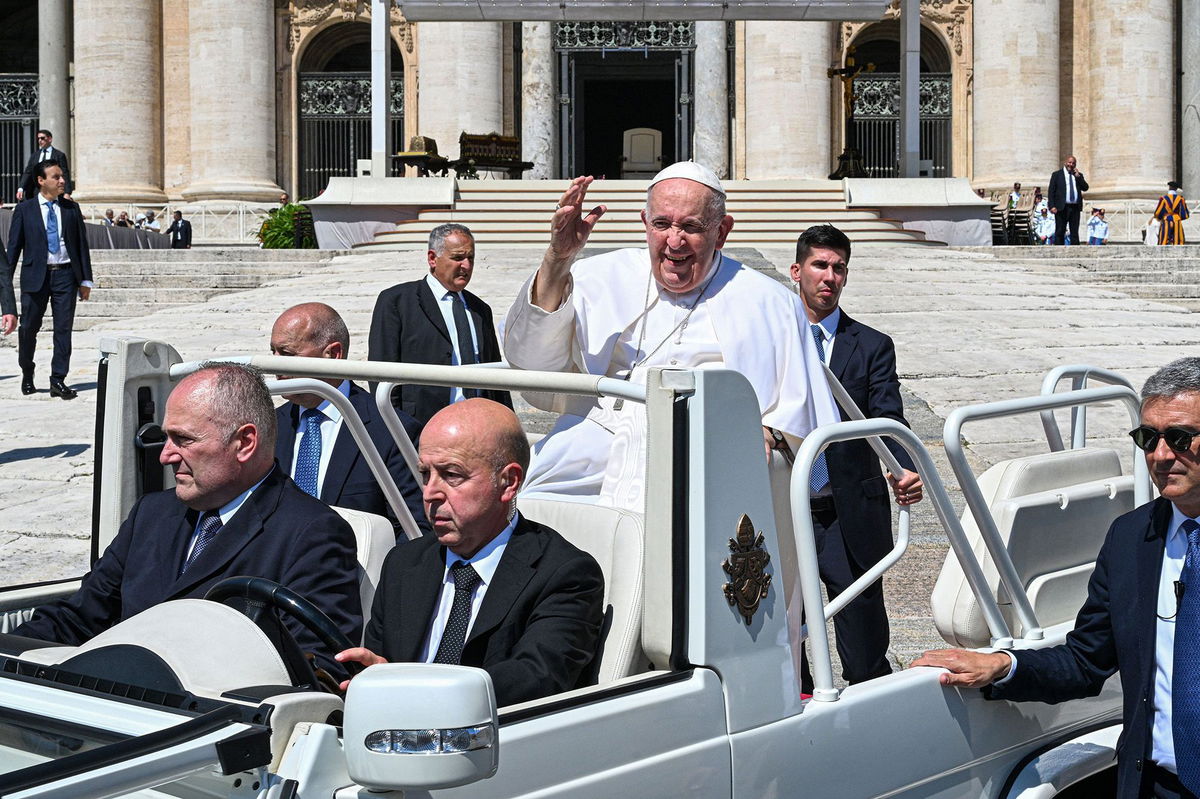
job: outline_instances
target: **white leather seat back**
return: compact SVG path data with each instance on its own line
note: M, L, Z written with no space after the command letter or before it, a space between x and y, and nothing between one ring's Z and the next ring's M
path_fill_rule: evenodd
M1113 519L1133 508L1133 476L1123 476L1118 453L1113 449L1087 448L1040 454L1001 462L988 469L979 479L979 485L1040 624L1045 627L1072 620L1083 603L1096 556ZM931 598L933 622L944 639L953 646L982 647L990 645L990 632L953 550L948 553ZM983 570L987 583L1015 637L1025 634L969 510L964 512L962 522L968 541Z
M630 511L538 495L519 497L518 506L523 516L553 528L571 543L594 556L603 573L605 620L601 636L598 682L602 684L645 670L646 662L640 643L643 602L643 526L641 516Z
M335 511L351 525L356 541L357 557L361 572L359 578L360 598L362 605L364 630L370 616L374 594L378 585L384 558L396 542L396 534L391 522L385 517L363 511L338 507L334 507Z

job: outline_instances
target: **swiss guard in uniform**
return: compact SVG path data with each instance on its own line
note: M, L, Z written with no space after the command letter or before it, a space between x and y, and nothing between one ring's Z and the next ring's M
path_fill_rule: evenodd
M1185 199L1180 192L1181 187L1179 183L1172 181L1168 183L1169 192L1160 198L1153 215L1160 223L1158 238L1158 245L1179 245L1186 244L1182 222L1190 216Z

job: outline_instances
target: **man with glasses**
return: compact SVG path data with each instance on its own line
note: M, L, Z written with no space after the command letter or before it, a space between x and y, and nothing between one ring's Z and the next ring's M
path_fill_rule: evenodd
M591 177L575 178L562 196L552 221L551 242L538 269L519 292L507 316L504 345L509 363L520 368L550 371L579 371L644 383L649 367L725 368L740 371L749 381L757 396L767 448L792 447L819 424L839 419L811 336L800 337L797 321L805 316L796 297L778 282L747 268L721 251L735 221L725 211L725 191L714 172L694 162L681 162L664 169L651 181L642 215L648 247L624 249L575 262L606 207L584 208ZM645 415L642 406L616 399L558 398L541 406L561 414L550 433L537 444L526 489L594 498L600 503L641 511L645 476Z
M20 178L15 198L20 201L37 193L38 189L37 178L35 170L37 164L48 161L58 165L62 169L65 186L65 196L69 199L73 189L68 158L64 152L52 146L53 136L49 130L43 129L37 131L36 138L37 147L31 155Z
M1152 375L1142 389L1141 424L1129 434L1144 453L1149 473L1162 496L1118 518L1110 527L1089 583L1087 598L1064 644L1043 649L991 652L941 650L924 653L913 665L949 668L939 679L947 686L982 687L988 698L1054 703L1097 694L1111 674L1119 672L1124 697L1123 734L1118 747L1118 796L1195 797L1200 789L1200 651L1200 463L1200 357L1180 358Z

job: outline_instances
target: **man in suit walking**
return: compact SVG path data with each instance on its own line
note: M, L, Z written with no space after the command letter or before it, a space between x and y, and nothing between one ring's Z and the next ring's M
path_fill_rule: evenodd
M20 177L16 194L17 202L36 194L39 189L37 180L36 167L39 163L47 162L58 164L63 171L66 195L68 199L73 189L68 158L64 152L52 146L53 136L49 130L41 129L36 134L37 147L31 155Z
M1083 193L1089 190L1089 186L1082 172L1077 169L1077 159L1071 154L1064 161L1064 167L1051 174L1048 191L1049 210L1055 219L1054 245L1064 244L1064 231L1069 229L1071 245L1080 245L1079 224L1083 201Z
M281 468L295 480L301 489L332 506L351 508L389 517L398 526L397 519L336 405L315 394L285 395L289 401L277 409L278 434L274 451ZM274 355L342 359L348 358L350 335L343 320L333 307L320 303L302 303L283 312L273 325L270 348ZM422 505L421 490L369 394L348 380L326 380L349 399L389 471L418 527L424 532L429 529ZM398 411L401 423L415 445L421 426L409 415Z
M1173 362L1149 377L1142 390L1140 425L1129 434L1144 453L1150 476L1162 496L1115 519L1107 533L1089 583L1087 597L1064 644L1041 649L991 652L939 650L926 653L912 665L947 668L939 678L944 685L984 687L987 698L1055 703L1098 694L1109 677L1119 672L1123 695L1123 733L1117 747L1117 796L1193 797L1200 793L1200 600L1200 420L1200 358L1188 357Z
M45 161L34 165L39 193L17 204L13 214L7 248L7 258L10 271L24 253L21 271L21 312L18 359L22 372L21 393L28 395L36 392L34 381L36 340L48 303L52 308L54 349L50 377L50 395L67 401L78 394L65 384L72 348L71 337L77 297L86 301L93 286L89 251L83 217L78 205L64 196L66 180L62 169L55 162Z
M392 549L384 564L363 646L337 654L340 661L354 660L367 666L390 661L459 664L483 668L491 675L498 705L507 705L547 696L585 684L596 652L603 612L603 576L596 561L550 528L521 517L514 505L529 462L529 444L513 411L486 399L469 399L436 413L421 435L420 462L425 477L424 500L436 537L426 537Z
M214 584L229 576L258 576L282 583L314 603L353 641L362 633L355 538L348 524L324 504L301 491L274 463L275 410L260 373L238 364L219 364L204 368L181 380L168 398L163 426L167 439L159 460L175 471L175 489L145 495L134 506L115 538L73 595L37 609L31 620L13 630L16 635L76 645L152 606L168 600L203 597ZM345 673L313 633L290 617L283 620L303 650L314 653L323 666L341 679Z
M894 440L883 440L906 471L884 478L878 460L864 439L831 444L813 467L811 507L821 576L831 600L884 557L893 547L888 481L901 505L912 505L922 498L922 483L908 454ZM815 338L817 351L866 417L894 419L906 424L896 371L894 345L889 337L851 318L838 305L847 280L851 243L844 233L830 225L818 225L803 231L797 242L796 262L790 268L807 316L802 332ZM892 672L886 656L889 640L889 626L880 579L834 617L836 643L846 681L853 684ZM801 684L806 693L812 690L811 676L804 667ZM842 410L842 420L851 418Z
M190 221L184 220L181 212L177 210L173 212L173 220L165 233L171 237L171 249L190 249L192 240L192 227Z
M393 286L380 293L375 305L369 338L369 360L446 365L467 365L500 361L501 357L490 306L465 288L472 278L475 256L475 242L470 230L462 225L451 223L435 227L429 237L427 256L429 272L423 279ZM398 407L424 424L443 407L467 398L481 396L513 407L508 392L434 386L400 385L393 397Z

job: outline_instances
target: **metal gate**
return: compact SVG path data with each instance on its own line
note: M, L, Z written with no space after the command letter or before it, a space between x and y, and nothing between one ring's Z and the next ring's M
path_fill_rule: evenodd
M15 193L25 165L33 151L35 132L39 125L38 78L37 74L0 74L0 194L5 202L15 199ZM62 142L64 148L68 143Z
M299 137L298 141L299 185L298 199L313 197L324 190L330 177L346 177L356 175L356 160L371 158L371 107L370 96L371 82L369 73L316 73L301 75L299 81ZM390 105L393 142L403 143L404 119L404 88L403 73L392 72ZM402 167L393 161L389 168L389 176L402 176Z
M900 74L876 74L858 77L855 81L854 117L858 147L869 177L896 177L899 173L900 149ZM952 172L951 151L952 131L951 110L951 76L947 74L922 74L919 83L919 116L920 160L932 167L927 176L950 177Z

